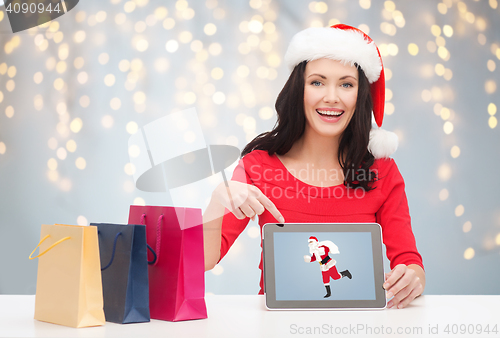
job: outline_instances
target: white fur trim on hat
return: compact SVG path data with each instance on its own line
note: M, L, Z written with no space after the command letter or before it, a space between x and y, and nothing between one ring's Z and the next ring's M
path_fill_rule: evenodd
M386 158L390 157L397 149L398 145L398 138L396 134L380 128L372 128L370 132L370 136L369 140L368 149L375 159Z
M296 34L292 39L285 55L285 62L290 70L303 61L310 61L322 58L326 58L341 61L352 66L356 63L361 67L370 83L377 81L380 75L382 68L381 61L376 46L373 41L366 40L361 32L327 27L311 27Z

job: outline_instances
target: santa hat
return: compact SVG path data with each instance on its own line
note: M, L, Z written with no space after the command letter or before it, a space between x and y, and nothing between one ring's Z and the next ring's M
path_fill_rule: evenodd
M318 239L316 237L312 236L311 236L308 241L309 242L314 242L312 241L318 242Z
M357 64L364 72L370 84L370 90L373 102L373 114L375 121L379 128L372 128L368 148L375 158L383 158L388 157L397 150L398 142L397 135L380 128L384 117L385 89L385 81L383 65L379 50L371 38L359 29L343 24L338 24L330 27L314 27L306 29L296 34L292 39L285 55L285 62L290 70L303 61L311 61L322 58L327 58L339 61L352 65Z

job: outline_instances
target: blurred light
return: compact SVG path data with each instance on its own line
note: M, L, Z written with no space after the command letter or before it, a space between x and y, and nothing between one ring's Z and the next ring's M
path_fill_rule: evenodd
M499 245L500 247L500 233L496 235L498 236L495 237L495 241L496 245Z
M126 15L123 13L118 13L115 17L115 23L118 25L123 25L121 24L125 23L126 19Z
M439 198L441 201L445 201L449 197L449 193L447 189L442 189L439 193Z
M217 264L211 271L214 275L218 276L222 274L224 272L224 268L219 264Z
M485 82L485 89L486 93L491 94L495 92L496 90L496 82L493 80L489 80Z
M14 115L14 108L11 106L7 106L5 110L5 114L8 118L12 118Z
M180 42L185 44L191 42L191 41L193 37L192 33L188 31L184 31L179 34L179 40Z
M446 61L449 57L449 53L447 49L445 47L441 46L439 47L438 48L438 53L439 57L440 57Z
M185 104L190 105L194 104L196 101L196 94L193 92L188 92L183 95L184 102Z
M439 12L444 15L445 15L447 11L447 7L446 4L442 3L439 3L437 7Z
M438 36L441 34L441 29L437 24L436 26L435 24L431 26L431 32L433 35L437 37Z
M368 25L364 24L360 24L358 27L358 29L359 29L365 33L365 34L369 35L370 31L370 29ZM331 26L330 24L329 26Z
M101 53L98 57L98 62L102 65L104 65L108 63L109 59L109 55L106 53Z
M126 174L132 176L135 172L135 167L132 163L128 163L124 166L124 170Z
M220 92L216 92L212 97L212 99L214 103L219 105L224 103L225 101L225 97L224 93Z
M419 50L418 46L414 43L410 43L408 46L408 51L410 55L415 56L418 54Z
M82 129L83 123L81 119L79 118L74 118L70 125L70 129L73 133L77 133Z
M497 110L497 108L495 104L494 103L490 103L488 106L487 110L488 110L489 115L493 115L492 116L496 114Z
M453 33L453 28L449 25L444 25L443 28L443 34L448 37L452 37Z
M423 90L421 96L422 100L425 102L429 102L432 98L432 93L428 90Z
M75 68L78 69L82 68L84 65L84 61L83 57L77 57L76 59L75 57L74 64L73 62Z
M460 148L457 146L453 146L451 150L451 156L454 158L456 158L460 156Z
M69 129L65 123L60 122L60 123L57 124L56 129L59 134L63 137L67 137L69 134Z
M127 123L126 127L126 131L130 134L135 134L138 130L138 126L136 122L132 121L131 121Z
M57 169L58 165L57 160L53 158L50 158L47 163L47 165L49 169L49 170L53 171Z
M433 53L436 52L437 48L437 46L435 42L433 41L428 41L426 45L427 48L429 52Z
M144 32L147 27L146 23L143 21L138 21L134 26L134 28L137 33L141 33Z
M388 115L392 115L394 113L395 109L394 105L390 102L386 102L385 107L385 113Z
M107 74L104 79L104 82L106 86L110 87L114 85L115 83L115 76L112 74Z
M449 165L448 164L444 164L440 166L438 170L438 176L442 181L446 181L450 179L451 175L451 169Z
M444 65L443 65L439 63L435 65L435 71L438 76L440 76L444 75L445 69Z
M392 1L385 1L384 3L384 7L387 11L391 12L395 10L396 7L394 2Z
M497 0L489 0L489 4L491 8L496 9L498 5L498 4Z
M458 205L455 209L455 216L459 217L463 215L464 213L464 206L462 205Z
M494 129L497 125L498 122L496 117L495 116L491 116L488 120L488 124L491 129Z
M221 68L217 67L215 68L213 68L211 72L211 75L213 79L218 80L222 78L224 74L223 70Z
M101 124L102 124L104 128L108 129L112 127L114 123L114 120L112 116L110 115L104 115L101 120Z
M67 156L67 152L65 148L60 147L60 148L57 149L56 153L57 157L61 160L65 160Z
M359 0L359 4L361 8L365 9L369 9L371 5L371 0Z
M445 80L449 81L451 80L453 76L453 72L449 69L445 69L444 76L443 76Z
M262 67L258 67L257 72L256 72L258 77L263 79L268 77L269 71L267 67L260 66Z
M77 79L80 84L85 84L87 82L88 78L88 74L85 72L81 72L77 75Z
M445 133L446 134L450 134L452 133L454 128L453 124L449 121L448 121L444 123L443 129Z
M114 110L118 110L121 106L121 100L119 98L115 97L116 98L111 99L110 103L110 107Z
M256 20L252 20L248 23L248 27L249 31L255 34L256 34L260 33L263 29L263 24L260 22ZM207 35L211 35L213 34L209 34Z
M264 107L259 110L259 117L263 120L268 120L272 118L274 114L274 110L270 107Z
M139 92L134 93L133 97L133 101L137 104L140 104L145 103L146 97L145 93L141 91L137 91Z
M75 43L81 43L85 40L86 36L86 35L85 31L81 30L79 30L74 34L73 39Z
M59 186L62 191L66 191L66 192L71 190L72 185L71 181L67 178L65 178L60 181Z
M3 91L2 93L0 90L0 103L3 101L4 97Z
M396 56L398 53L398 48L396 44L390 43L388 46L388 51L389 55L394 56Z
M436 36L435 42L436 40L436 45L439 47L444 47L446 45L446 41L443 36L438 36L437 38Z
M203 86L203 90L204 94L208 96L212 96L215 93L216 89L214 85L210 83L208 83Z
M88 107L90 103L90 99L87 95L83 95L85 96L80 97L79 102L80 105L84 108Z
M495 71L496 67L496 65L494 61L492 60L488 60L487 65L488 70L491 72Z
M475 254L475 253L474 249L469 247L469 248L466 249L464 253L464 258L467 260L469 260L473 258Z
M43 109L44 102L43 101L43 96L41 95L36 95L34 98L34 108L39 111Z
M166 50L171 53L173 53L178 50L179 45L177 41L175 40L169 40L166 44Z
M67 67L66 62L62 61L61 61L57 63L56 67L56 71L60 74L64 72L65 72Z
M217 28L214 23L209 23L204 26L204 30L205 34L210 36L215 34L217 30Z
M144 206L146 205L146 203L144 199L140 197L136 197L133 202L133 205L137 205Z
M209 46L208 50L211 55L215 56L219 55L222 51L222 46L218 43L213 43Z
M77 147L77 145L75 141L73 140L68 140L66 144L66 149L70 152L72 153L76 151Z
M9 67L7 71L7 75L11 78L12 78L16 75L17 71L16 67L14 66L10 66L12 67Z
M175 20L172 18L166 18L163 22L163 27L168 30L172 29L175 25Z
M57 139L55 137L51 137L48 141L48 147L53 150L55 150L57 147L57 143L58 145Z
M450 118L450 109L449 109L445 107L444 106L441 110L440 115L443 120L446 120Z
M82 157L78 157L75 162L76 167L81 170L84 170L86 167L86 160Z
M463 226L463 232L466 233L470 231L472 227L472 225L470 221L468 221L464 223Z
M391 90L387 88L385 90L385 101L390 101L392 99L393 95L392 90Z
M134 11L136 7L136 6L135 2L131 1L129 1L124 4L124 10L126 13L130 13Z
M7 91L12 92L15 88L15 84L14 79L13 81L12 79L7 81L6 86Z
M139 146L135 145L131 145L128 150L129 156L133 158L135 158L139 156L140 154L140 150Z
M77 225L83 226L87 226L88 225L88 221L87 218L81 215L77 217Z

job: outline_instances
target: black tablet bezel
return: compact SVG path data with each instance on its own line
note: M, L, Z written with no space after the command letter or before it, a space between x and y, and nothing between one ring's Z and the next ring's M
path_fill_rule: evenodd
M273 223L268 223L263 226L262 237L264 281L264 289L266 301L266 307L271 310L275 310L279 309L284 310L327 310L382 309L386 308L386 293L383 287L384 279L384 265L382 249L382 234L380 225L377 223L287 223L283 224ZM282 233L285 232L291 233L296 232L371 232L375 288L376 300L370 300L276 300L275 268L274 261L274 233Z

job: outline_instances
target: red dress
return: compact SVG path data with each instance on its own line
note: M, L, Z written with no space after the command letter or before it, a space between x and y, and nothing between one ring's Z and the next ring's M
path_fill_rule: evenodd
M276 155L270 156L266 151L256 150L243 157L240 161L233 174L232 180L255 185L272 201L288 223L379 223L382 228L383 241L386 246L386 253L391 265L391 269L398 264L417 264L423 268L422 258L417 249L415 239L412 231L408 205L405 190L404 181L393 159L377 159L370 169L376 171L379 179L374 185L377 188L365 193L362 189L347 189L343 184L324 188L309 185L296 178L289 172ZM230 211L224 216L222 224L221 253L222 260L236 239L249 223L249 217L239 221ZM266 210L259 218L260 227L267 223L277 223L276 219ZM261 271L260 288L259 294L263 294L262 253L259 267ZM300 179L300 171L296 174Z

